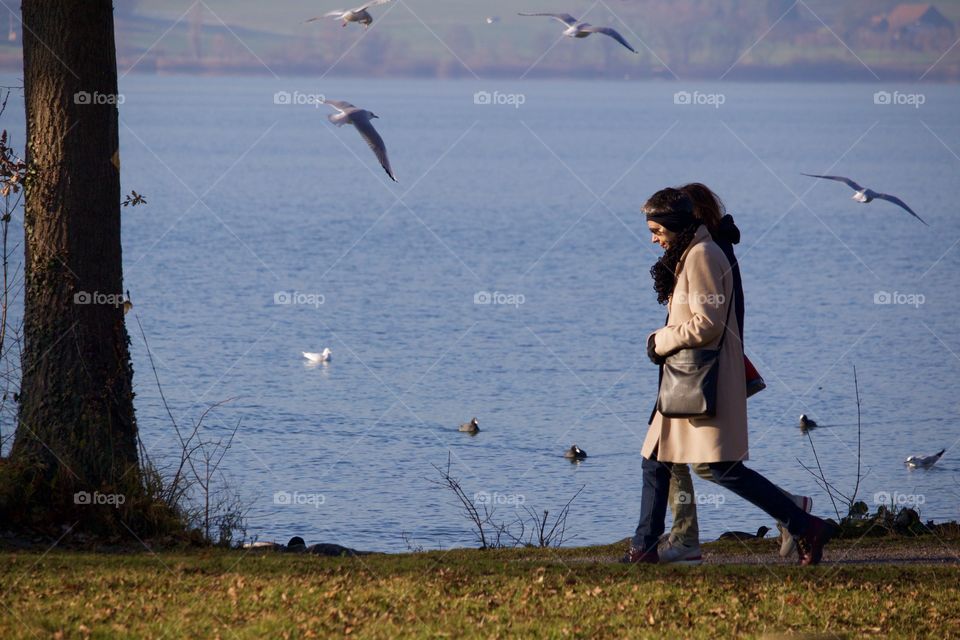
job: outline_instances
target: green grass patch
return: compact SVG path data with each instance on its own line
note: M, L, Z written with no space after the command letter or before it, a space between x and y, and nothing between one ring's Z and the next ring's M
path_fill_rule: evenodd
M347 634L370 638L429 637L753 637L782 632L826 632L842 637L940 637L960 624L960 569L957 565L827 564L809 569L786 565L623 566L611 561L623 551L623 544L560 550L522 549L488 551L464 550L327 559L310 555L213 550L98 554L66 551L0 553L0 638L62 637L69 638L183 637L270 638L326 637ZM742 544L704 545L711 554L743 553ZM875 546L917 545L909 540L869 542ZM775 546L772 541L757 544L762 553L772 554Z

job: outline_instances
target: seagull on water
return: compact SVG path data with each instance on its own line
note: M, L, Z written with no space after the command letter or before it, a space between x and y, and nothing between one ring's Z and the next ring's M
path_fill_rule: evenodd
M373 20L371 14L366 10L373 6L384 4L392 0L372 0L359 7L347 10L338 9L316 17L306 20L307 23L330 17L343 20L342 27L346 27L351 22L355 22L363 25L365 29L369 27Z
M905 463L911 468L930 468L940 459L945 452L945 449L943 449L935 454L928 456L916 456L912 455L905 459Z
M808 174L801 173L805 176L843 182L856 191L852 198L855 201L866 204L875 199L880 199L888 201L899 206L926 225L930 226L904 202L899 198L895 196L883 193L876 192L871 189L863 187L851 179L841 176L835 176Z
M304 358L308 360L311 363L320 363L329 362L332 356L332 352L330 348L324 348L323 352L318 353L314 352L302 352Z
M380 117L367 110L359 108L346 101L334 100L323 100L322 102L331 106L336 109L337 113L329 115L328 119L339 127L351 123L357 130L377 157L381 165L392 181L397 182L389 161L384 141L372 125L371 119Z
M517 13L521 16L541 16L554 18L568 26L563 32L563 35L572 38L584 38L594 33L600 33L609 36L634 53L638 53L616 30L610 27L597 27L581 21L566 13Z

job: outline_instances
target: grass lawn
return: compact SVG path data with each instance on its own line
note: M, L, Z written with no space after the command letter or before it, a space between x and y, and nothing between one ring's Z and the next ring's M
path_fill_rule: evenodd
M329 559L308 555L217 550L122 553L0 551L0 638L109 638L146 637L293 638L349 635L377 638L412 637L719 637L755 637L788 632L822 633L829 637L947 637L960 631L960 564L828 563L811 569L782 564L710 564L699 567L623 566L611 561L624 549L618 545L558 550L519 549L490 551L463 550ZM742 544L704 545L710 562L744 553ZM775 558L773 542L757 547L757 558Z

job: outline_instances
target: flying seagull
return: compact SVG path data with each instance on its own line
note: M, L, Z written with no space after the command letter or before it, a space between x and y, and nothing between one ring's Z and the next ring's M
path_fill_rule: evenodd
M302 352L304 358L313 364L327 362L331 360L332 352L330 348L324 348L323 352L318 353L314 352Z
M804 176L831 180L843 182L856 191L852 198L855 202L868 203L875 199L882 199L893 203L901 207L924 224L930 226L906 204L899 198L895 196L883 193L876 192L868 188L864 188L851 179L840 176L833 176L809 174L802 173Z
M332 17L343 21L342 27L346 27L348 23L355 22L363 25L366 30L374 20L367 9L373 6L384 4L392 0L371 0L359 7L347 10L338 9L316 17L306 20L307 23L316 21L323 18Z
M337 113L329 115L328 119L339 127L349 123L355 127L374 153L388 176L395 182L397 181L391 168L384 142L371 123L371 119L380 117L370 111L356 107L348 102L337 100L323 100L324 103L329 105L336 109Z
M935 454L928 456L916 456L912 455L905 459L905 463L911 468L930 468L941 458L945 451L945 449L943 449Z
M566 13L517 13L521 16L541 16L554 18L568 26L563 32L563 35L573 38L584 38L593 33L600 33L609 36L634 53L638 53L615 29L608 27L597 27L581 21Z

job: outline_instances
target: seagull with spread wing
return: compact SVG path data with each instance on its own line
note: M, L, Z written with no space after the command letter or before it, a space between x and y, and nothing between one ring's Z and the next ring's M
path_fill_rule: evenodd
M611 27L597 27L581 21L566 13L517 13L521 16L540 16L553 18L567 25L567 28L563 31L563 35L572 38L584 38L594 33L600 33L611 37L633 53L638 52L623 38L621 34Z
M338 9L316 17L306 20L307 23L330 17L343 20L342 27L346 27L351 22L355 22L363 25L366 30L373 21L371 14L367 11L370 7L378 5L385 4L392 0L371 0L359 7L347 10Z
M930 226L904 202L899 198L895 196L883 193L876 192L868 188L863 187L847 177L837 176L819 175L802 173L804 176L837 181L845 183L856 192L852 197L853 200L866 204L875 199L880 199L888 201L899 206L926 225Z
M329 115L328 119L338 127L349 124L354 126L374 153L388 176L395 182L397 181L390 165L385 145L382 138L372 125L371 119L380 117L366 109L361 109L346 101L334 100L323 100L323 104L328 104L337 110L337 113Z

